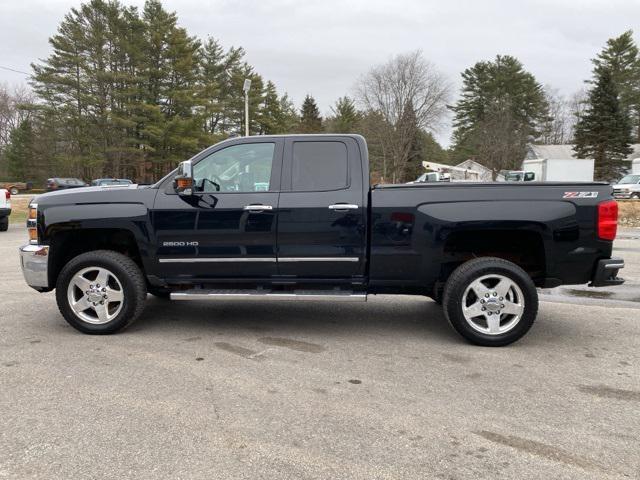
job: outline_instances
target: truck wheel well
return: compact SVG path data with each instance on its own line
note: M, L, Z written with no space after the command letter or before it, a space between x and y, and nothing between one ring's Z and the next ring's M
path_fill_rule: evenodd
M453 271L461 264L474 258L489 256L501 258L512 262L519 266L528 273L536 285L541 285L545 277L545 254L544 245L541 235L535 232L512 230L466 230L452 233L448 238L444 246L444 256L440 274L440 281L444 282Z
M112 250L128 256L144 271L138 245L132 232L124 229L85 229L81 230L69 230L56 233L50 241L52 255L49 261L49 285L55 285L59 274L63 267L73 258L83 253L96 250Z

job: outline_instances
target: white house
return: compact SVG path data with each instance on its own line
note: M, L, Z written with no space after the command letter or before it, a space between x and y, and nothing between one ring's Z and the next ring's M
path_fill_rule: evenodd
M489 182L493 181L492 176L492 171L488 168L474 160L468 159L456 165L457 167L467 169L478 173L478 181L485 182ZM498 174L495 181L503 181L504 179L503 175Z

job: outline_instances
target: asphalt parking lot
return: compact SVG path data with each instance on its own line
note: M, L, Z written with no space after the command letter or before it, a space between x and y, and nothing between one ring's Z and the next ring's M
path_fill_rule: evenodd
M583 288L557 289L544 293L537 323L525 338L512 346L496 349L468 346L447 324L438 305L424 298L375 296L367 304L293 303L169 303L149 297L145 314L123 334L105 337L85 336L68 327L57 310L53 294L39 294L25 286L19 267L16 247L26 239L23 227L13 226L0 239L0 479L42 478L303 479L409 479L548 478L578 479L640 478L640 232L626 231L616 243L616 253L626 259L628 284L619 293Z

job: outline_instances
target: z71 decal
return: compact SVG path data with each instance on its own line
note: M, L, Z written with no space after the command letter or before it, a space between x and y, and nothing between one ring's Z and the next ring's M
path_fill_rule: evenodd
M597 198L598 194L598 192L581 191L579 192L564 192L563 198Z

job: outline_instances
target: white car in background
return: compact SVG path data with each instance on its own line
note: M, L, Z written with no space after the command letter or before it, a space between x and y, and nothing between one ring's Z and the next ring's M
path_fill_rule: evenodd
M640 174L630 174L622 178L618 183L613 185L613 194L614 198L621 199L640 199Z
M8 231L9 221L9 216L11 213L11 203L10 201L11 195L9 191L5 189L0 189L0 232Z

